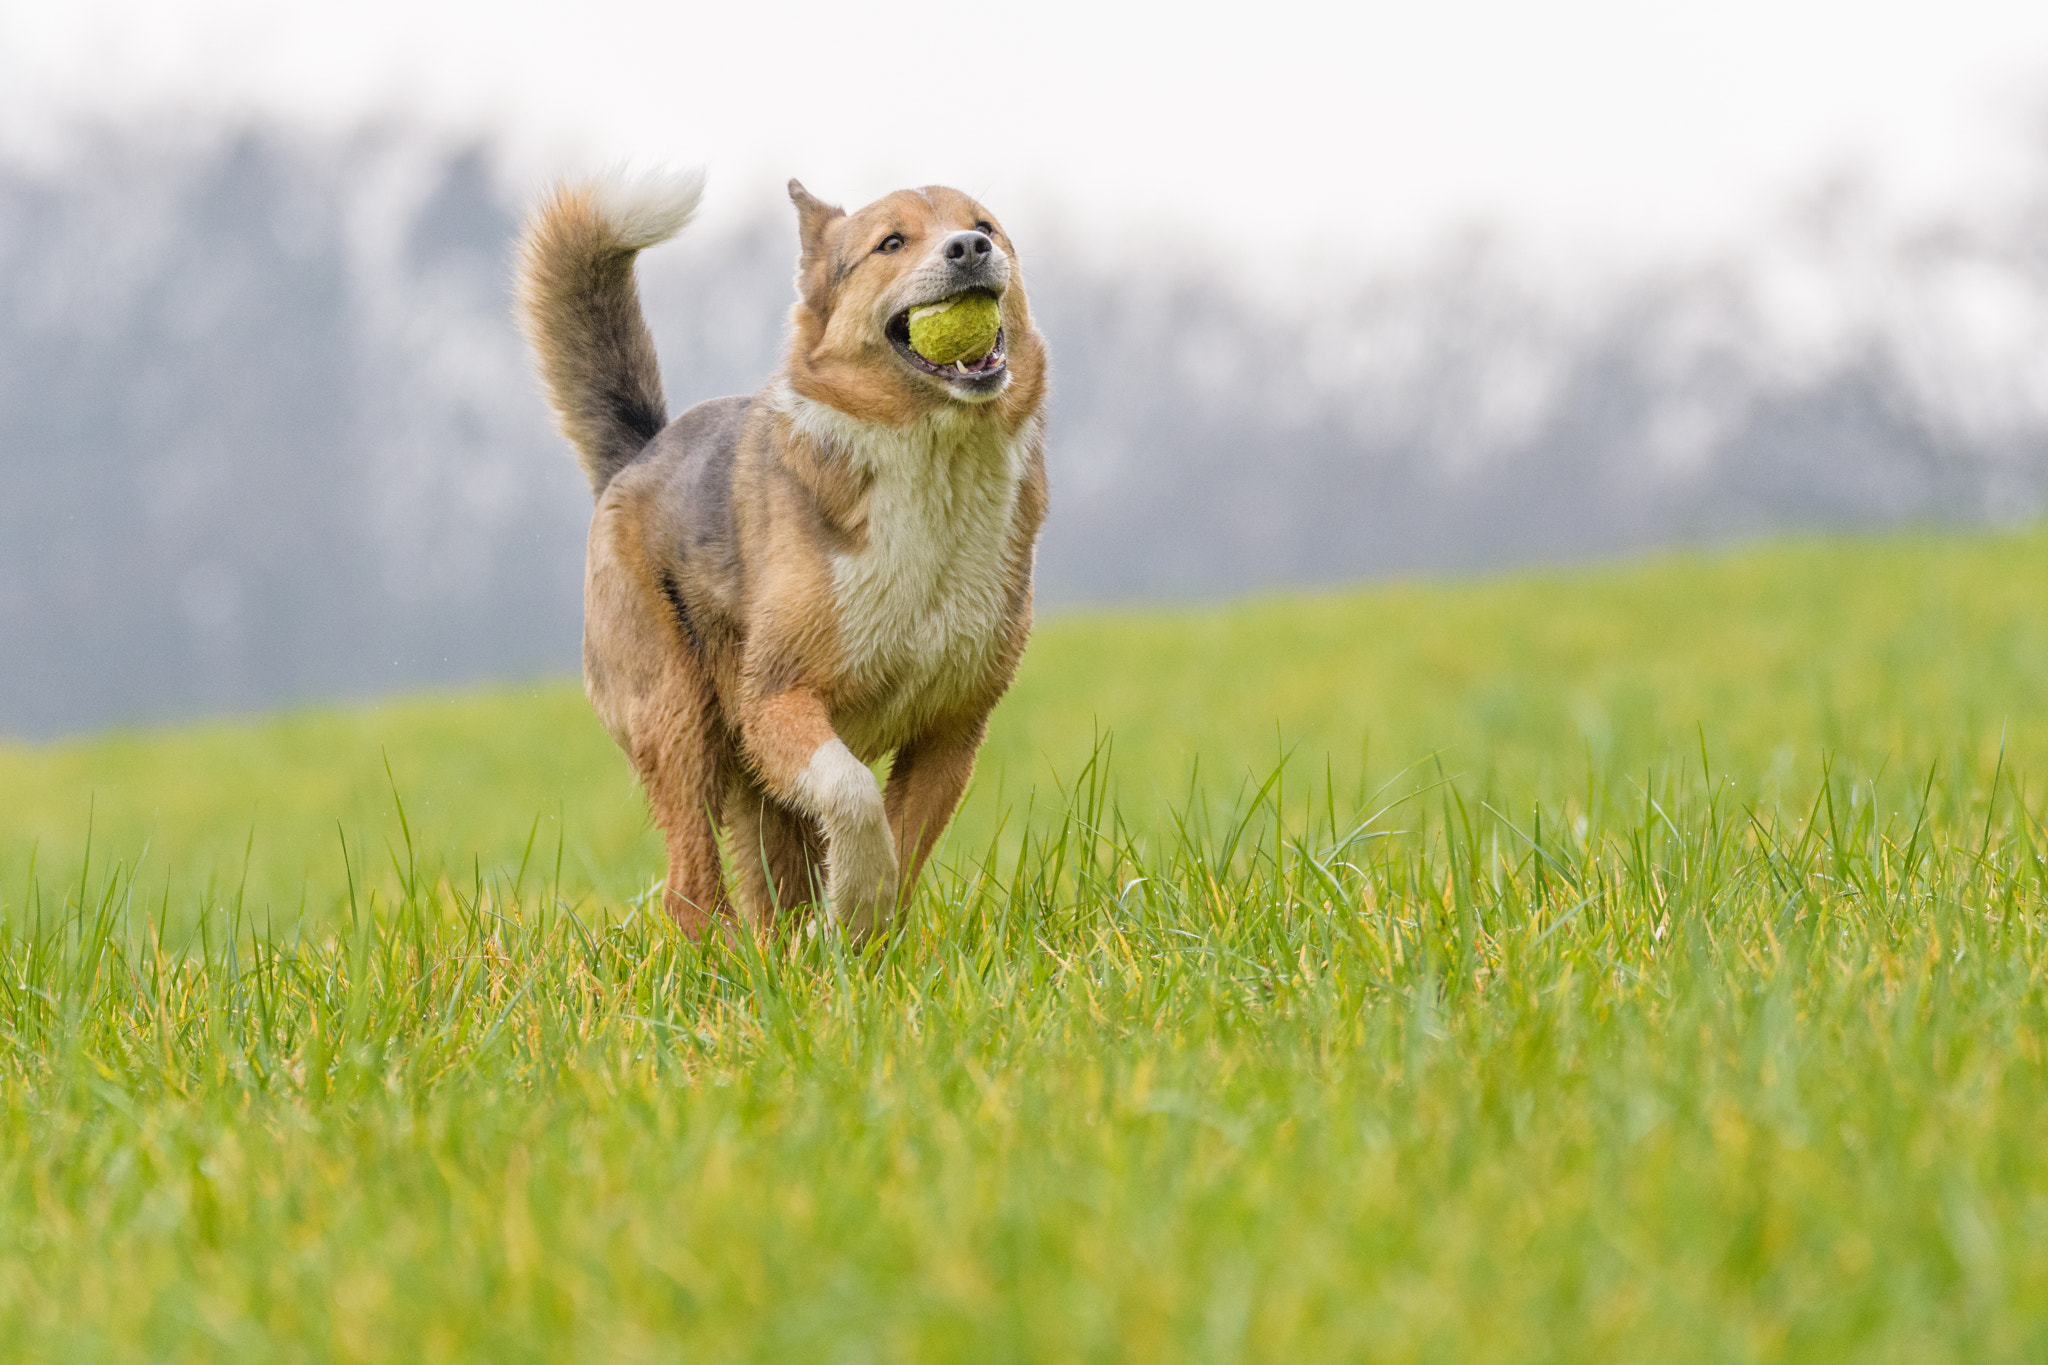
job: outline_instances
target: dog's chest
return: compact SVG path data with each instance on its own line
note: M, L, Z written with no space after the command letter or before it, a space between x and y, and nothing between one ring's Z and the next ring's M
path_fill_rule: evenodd
M859 748L892 749L984 681L996 661L1011 609L1008 558L1022 472L1021 450L1015 441L949 449L943 442L908 442L877 453L867 497L864 546L833 557L833 586L847 696L857 700L846 721Z

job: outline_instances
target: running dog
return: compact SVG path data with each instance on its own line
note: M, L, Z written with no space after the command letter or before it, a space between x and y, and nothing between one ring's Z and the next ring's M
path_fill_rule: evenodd
M966 194L942 187L897 191L848 215L789 182L801 246L783 364L755 394L707 400L671 421L633 274L637 252L675 236L696 212L704 181L695 174L606 180L557 188L524 225L516 274L517 307L560 429L575 448L595 494L585 579L584 679L592 705L635 769L667 845L666 908L693 938L735 912L721 870L720 827L737 877L737 914L759 930L823 898L832 919L857 940L885 924L904 898L965 791L990 711L1011 682L1032 623L1034 549L1048 502L1042 450L1047 347L1032 322L1014 247L993 214ZM910 347L911 310L977 292L999 302L1001 331L982 359L939 366ZM893 754L885 790L866 765Z

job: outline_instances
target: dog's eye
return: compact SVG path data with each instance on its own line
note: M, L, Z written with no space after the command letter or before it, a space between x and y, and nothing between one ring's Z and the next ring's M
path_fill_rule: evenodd
M989 222L985 220L978 220L975 224L976 228L983 233L992 237L995 232L994 226Z
M890 233L875 248L876 253L893 253L905 245L905 240L900 233Z

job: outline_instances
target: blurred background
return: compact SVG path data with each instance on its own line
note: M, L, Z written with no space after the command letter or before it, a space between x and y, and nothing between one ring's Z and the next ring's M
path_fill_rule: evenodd
M508 247L521 208L552 178L623 161L708 165L711 199L699 227L641 262L672 406L755 387L776 363L795 241L783 179L853 205L901 184L957 183L1005 217L1056 356L1051 455L1056 504L1039 560L1044 604L1170 601L1390 575L1458 573L1803 531L2027 522L2048 499L2048 5L2012 3L1437 4L944 7L263 3L0 0L0 736L26 737L576 668L587 492L545 414L507 310Z

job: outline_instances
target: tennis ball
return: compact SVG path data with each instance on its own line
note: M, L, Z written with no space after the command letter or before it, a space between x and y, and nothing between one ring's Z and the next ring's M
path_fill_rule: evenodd
M966 293L912 309L909 318L910 348L932 363L944 365L963 360L979 360L993 348L1001 325L1000 305L994 298L982 293Z

